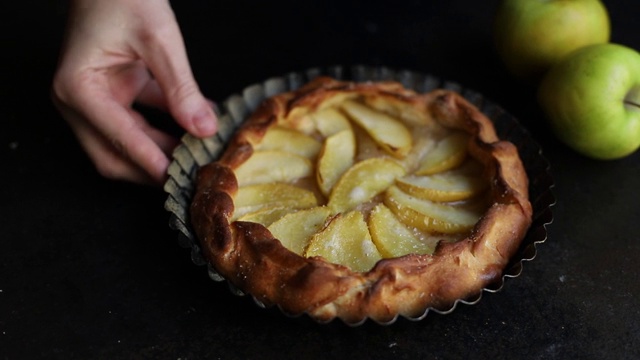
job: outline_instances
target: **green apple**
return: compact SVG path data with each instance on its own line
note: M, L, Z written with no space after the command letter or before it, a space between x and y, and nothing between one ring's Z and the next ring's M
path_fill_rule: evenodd
M545 112L551 127L560 140L583 155L597 159L614 159L624 157L632 153L640 147L640 53L623 45L608 43L588 46L575 51L551 68L542 80L538 89L538 97L541 108Z
M600 0L501 0L495 13L493 33L496 50L509 72L528 83L537 83L544 73L555 63L574 50L587 45L610 42L610 22L607 10Z

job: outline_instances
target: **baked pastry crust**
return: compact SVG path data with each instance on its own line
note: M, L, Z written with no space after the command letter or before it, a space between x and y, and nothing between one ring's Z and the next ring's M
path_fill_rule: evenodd
M221 158L199 169L194 197L190 208L192 225L205 257L222 276L234 285L266 305L276 305L290 315L306 314L323 323L337 317L350 324L359 323L369 318L381 323L391 322L399 315L416 319L429 308L448 310L456 301L470 298L501 277L504 269L518 248L531 223L532 208L528 198L528 179L515 145L499 139L490 120L475 107L455 92L440 89L420 95L394 82L352 83L321 77L295 91L281 94L268 99L248 118L228 144ZM446 128L464 131L472 136L468 144L468 153L485 167L483 173L490 185L488 207L474 227L464 238L454 242L439 242L433 254L411 254L395 258L381 259L370 271L358 272L318 257L304 257L285 248L265 226L251 222L233 220L234 198L239 188L235 170L249 159L269 128L279 126L304 131L310 127L308 114L351 97L363 97L390 114L401 113L406 120L418 123L435 122Z

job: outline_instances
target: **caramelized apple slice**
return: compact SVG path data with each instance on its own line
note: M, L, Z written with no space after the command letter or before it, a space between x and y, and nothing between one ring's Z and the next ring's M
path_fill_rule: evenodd
M236 169L235 173L240 187L248 185L278 182L291 182L304 177L312 175L313 171L313 164L308 158L288 152L276 150L266 150L264 151L257 151Z
M378 111L386 113L394 117L400 118L404 122L413 126L422 126L433 122L430 113L423 110L422 107L399 100L392 95L386 96L369 96L364 99L364 103L368 106Z
M463 163L466 157L467 153L468 134L457 131L439 141L434 148L425 155L420 163L418 170L414 173L418 175L428 175L453 169Z
M355 271L362 272L370 270L378 260L382 258L371 238L365 221L361 212L357 211L350 212L336 215L323 230L315 234L311 239L305 253L306 257L320 256L330 262L346 266Z
M322 145L321 142L312 137L291 129L280 127L274 127L269 129L260 143L256 145L255 149L256 151L277 150L296 154L310 159L315 157L320 150Z
M419 199L404 192L396 186L392 186L385 192L384 203L403 223L427 232L434 232L450 234L468 231L476 224L480 217L481 213L468 208L442 203L438 203L427 200Z
M329 107L312 114L311 116L315 122L318 130L325 138L344 130L350 129L351 126L347 117L337 109L332 107Z
M412 146L412 137L410 131L401 121L386 114L375 110L367 106L352 100L342 103L342 109L349 115L351 119L368 132L373 139L386 151L390 154L398 158L403 158L408 154Z
M484 166L477 160L471 157L467 157L467 158L461 165L456 168L449 171L452 174L473 177L483 177Z
M486 189L487 183L484 179L474 176L467 176L450 172L443 173L424 176L410 175L396 180L396 184L400 189L409 194L419 198L439 202L450 202L464 200L474 196Z
M391 158L371 158L357 163L344 173L334 187L330 195L328 203L329 208L335 213L342 212L353 209L357 206L370 200L383 191L389 186L394 183L395 179L404 175L406 170L401 165Z
M294 207L272 206L264 208L260 209L254 212L248 213L242 216L241 216L236 220L241 221L245 221L257 223L267 227L284 216L296 210Z
M304 250L307 246L312 236L316 233L321 230L330 214L328 208L324 206L319 206L287 214L280 219L272 223L268 228L274 237L280 240L284 247L302 256Z
M324 143L318 159L317 171L316 175L318 184L320 189L325 196L329 195L332 188L345 171L349 169L353 164L356 147L355 139L352 129L348 128L337 133L327 138Z
M372 239L381 254L385 258L390 258L403 256L409 254L432 254L435 248L432 244L422 241L395 216L384 204L380 203L371 212L368 223Z
M263 209L273 207L288 207L294 209L299 209L312 207L317 205L317 200L313 192L301 188L293 185L282 183L267 183L265 184L258 184L240 187L234 197L235 208L232 220L238 219L244 215L250 213Z

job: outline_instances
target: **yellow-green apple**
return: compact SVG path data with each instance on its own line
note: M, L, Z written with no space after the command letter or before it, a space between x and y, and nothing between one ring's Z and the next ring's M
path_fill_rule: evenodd
M538 87L538 97L540 105L546 115L555 134L565 143L580 153L595 159L614 159L624 157L632 153L640 147L640 53L623 45L608 43L588 46L575 51L551 68Z
M569 53L581 47L589 45L608 42L610 38L610 21L606 8L600 0L501 0L495 13L493 33L496 50L509 72L528 83L537 83L544 73L555 63Z

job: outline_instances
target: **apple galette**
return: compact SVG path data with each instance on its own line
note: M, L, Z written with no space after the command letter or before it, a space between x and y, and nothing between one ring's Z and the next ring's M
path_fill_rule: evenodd
M276 305L290 315L307 314L321 322L339 318L352 325L370 318L380 323L390 322L400 315L416 319L430 308L448 310L455 301L476 295L487 285L498 280L530 226L532 210L528 197L528 180L515 145L499 140L489 119L457 93L441 89L421 95L394 82L344 82L321 77L295 91L281 94L265 100L233 136L220 159L199 169L191 211L192 224L206 258L220 274L238 288L267 305Z

